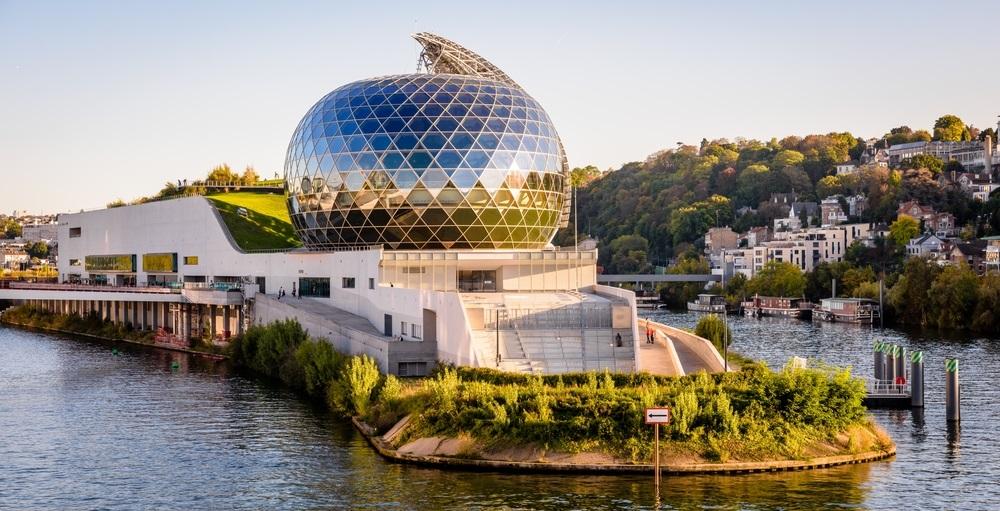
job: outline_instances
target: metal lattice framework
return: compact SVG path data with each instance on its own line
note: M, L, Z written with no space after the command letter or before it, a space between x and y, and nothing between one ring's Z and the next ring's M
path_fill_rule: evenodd
M428 56L428 70L446 71L381 77L349 83L325 96L306 113L292 137L284 167L290 217L305 245L312 249L339 249L376 244L398 249L538 249L550 242L558 227L565 224L570 196L565 153L551 120L539 104L507 76L480 57L460 56L456 47L444 47L439 38L432 40L437 57Z
M420 55L418 65L430 73L451 74L456 74L489 78L504 83L513 87L522 88L512 78L492 63L480 55L455 42L435 34L420 31L412 36L422 45L423 49ZM569 214L571 209L572 193L568 162L561 139L557 136L563 167L566 199L560 216L559 227L564 229L568 224Z

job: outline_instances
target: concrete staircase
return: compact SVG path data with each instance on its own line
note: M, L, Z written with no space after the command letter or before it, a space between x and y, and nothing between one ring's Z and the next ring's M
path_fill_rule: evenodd
M635 372L634 342L630 331L622 331L622 347L617 347L614 339L615 331L608 329L559 329L533 330L500 330L500 349L502 358L500 369L515 372L556 374L592 370L608 370L614 372ZM496 356L496 331L480 330L473 332L473 339L480 357L487 367L493 367Z
M543 367L541 363L526 356L525 351L516 330L502 329L499 332L499 340L501 359L499 369L512 372L535 373L543 372ZM494 330L478 330L473 332L473 342L480 359L485 367L495 367L497 339L498 332Z

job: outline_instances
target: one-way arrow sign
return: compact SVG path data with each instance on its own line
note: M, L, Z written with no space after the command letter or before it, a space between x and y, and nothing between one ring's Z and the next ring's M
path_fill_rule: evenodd
M670 412L670 408L665 407L663 408L647 408L644 412L644 420L645 424L669 424L671 415Z

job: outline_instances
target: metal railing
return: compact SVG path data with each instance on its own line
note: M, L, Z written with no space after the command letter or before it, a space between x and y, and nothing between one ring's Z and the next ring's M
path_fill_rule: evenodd
M118 286L114 285L59 283L39 283L17 282L7 282L1 287L11 289L42 290L88 292L86 291L133 293L145 293L162 294L179 293L181 288L157 285Z
M610 328L612 316L610 305L589 305L581 306L577 305L551 309L505 308L484 310L484 329L495 329L499 320L499 329L533 330L597 328Z
M911 386L909 382L903 383L899 383L883 380L866 380L866 391L869 396L909 396L911 393Z

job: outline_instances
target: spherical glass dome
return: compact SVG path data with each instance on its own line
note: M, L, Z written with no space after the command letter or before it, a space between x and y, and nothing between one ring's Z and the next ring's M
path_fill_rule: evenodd
M461 248L516 249L542 248L554 237L566 197L564 188L565 166L562 149L552 122L538 103L518 87L479 77L445 74L408 74L358 81L336 89L314 105L299 123L289 145L285 167L288 207L294 224L307 248L332 249L378 244L394 249L434 249Z

